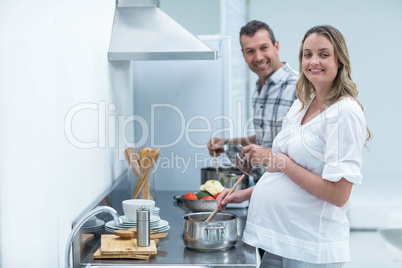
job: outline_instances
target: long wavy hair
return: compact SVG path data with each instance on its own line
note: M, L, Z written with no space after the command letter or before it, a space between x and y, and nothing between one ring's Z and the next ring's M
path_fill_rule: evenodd
M300 74L296 87L297 96L302 104L302 111L310 101L312 96L316 91L315 87L307 78L303 72L302 64L303 54L303 46L307 37L314 33L318 35L322 35L328 38L328 39L333 45L335 55L338 60L340 67L333 83L332 89L324 96L323 103L324 107L326 108L339 101L345 98L351 98L356 101L363 111L364 111L363 105L357 100L358 92L356 85L351 77L351 69L348 51L344 37L336 28L328 25L319 25L321 26L316 26L307 31L301 43L299 54ZM372 138L372 134L369 128L367 126L367 137L366 142Z

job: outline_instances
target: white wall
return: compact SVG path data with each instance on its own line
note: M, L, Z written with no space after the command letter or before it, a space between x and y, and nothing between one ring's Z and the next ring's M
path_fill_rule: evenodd
M364 150L363 174L366 182L373 180L402 180L402 171L400 163L400 153L402 149L400 134L402 129L397 122L400 112L400 101L402 97L402 86L399 81L402 58L401 50L402 37L399 33L402 26L402 1L396 0L389 0L379 1L375 0L355 1L344 0L336 1L308 0L303 1L293 0L278 1L250 0L250 20L255 19L265 21L273 28L276 37L280 44L280 57L282 61L289 61L292 67L298 70L298 52L301 40L307 30L315 25L324 24L329 24L339 29L345 37L349 51L352 69L352 77L357 84L359 92L359 98L365 108L367 122L374 135L374 139L369 145L370 151ZM256 81L254 75L251 81Z
M294 69L299 70L298 53L301 40L305 32L313 26L321 24L329 24L334 26L342 32L347 42L352 66L352 77L357 84L359 92L359 98L365 107L367 122L374 135L373 139L369 144L370 150L364 150L364 156L363 173L365 180L364 184L376 180L396 180L402 178L402 171L399 167L400 153L402 149L399 136L402 129L395 121L400 112L398 105L402 95L402 86L398 81L400 70L399 66L402 61L402 54L398 53L402 42L402 37L399 33L402 26L402 1L396 0L389 0L381 1L375 0L355 1L341 0L336 2L331 1L311 0L302 1L296 0L273 1L261 0L244 0L248 5L248 20L257 19L267 22L273 29L277 39L280 43L280 59L289 62ZM188 9L184 10L182 4L183 0L161 0L161 8L194 34L213 34L217 31L210 23L200 24L206 28L200 29L199 18L210 15L201 5L202 0L194 0L190 2L202 12L194 19L188 17ZM254 83L257 78L254 73L250 72L249 85L250 89L254 89ZM230 0L221 0L221 16L227 12L225 3ZM233 37L233 45L237 40L236 31L232 31ZM226 24L231 25L225 18L220 18ZM210 9L217 9L217 5L211 5ZM233 48L233 54L241 52ZM233 64L246 64L242 62L233 62ZM226 25L221 25L224 31Z
M220 34L220 13L221 15L220 1L214 0L160 0L160 7L162 10L190 32L195 35L209 35Z
M35 267L47 268L64 267L64 253L66 240L70 232L72 220L118 177L125 171L127 166L117 147L113 145L103 127L102 120L98 120L98 113L109 119L133 114L133 98L130 74L130 63L108 63L107 54L116 1L106 0L69 1L57 0L19 1L1 0L0 5L0 149L0 268ZM94 109L79 110L67 125L71 127L77 141L86 142L99 141L95 148L83 149L72 144L65 135L65 120L71 108L84 108L83 103L89 103ZM123 135L122 131L112 129L110 137L112 141ZM127 126L127 135L133 135L132 127ZM115 104L116 110L108 110L109 104ZM105 145L100 144L105 137Z

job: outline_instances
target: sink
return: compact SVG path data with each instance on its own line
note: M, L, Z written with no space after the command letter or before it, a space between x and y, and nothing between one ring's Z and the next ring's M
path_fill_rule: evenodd
M136 265L134 266L130 266L124 265L126 266L121 266L117 265L117 266L112 265L102 266L98 265L92 266L94 265L89 265L84 268L87 268L128 268L133 267L138 268L142 268L140 267L147 268L151 267L154 268L168 268L166 267L173 268L210 268L213 266L205 265L171 265L163 265L165 266L157 265L148 265L140 266Z
M378 231L380 234L388 243L402 251L402 228L379 228Z

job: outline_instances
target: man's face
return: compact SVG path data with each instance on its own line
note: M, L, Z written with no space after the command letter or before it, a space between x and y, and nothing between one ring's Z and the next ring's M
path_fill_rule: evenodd
M240 40L242 45L242 50L243 56L250 69L257 74L263 85L267 79L277 70L282 66L278 55L279 53L279 43L277 40L274 45L269 37L269 32L264 29L260 29L252 36L242 35Z

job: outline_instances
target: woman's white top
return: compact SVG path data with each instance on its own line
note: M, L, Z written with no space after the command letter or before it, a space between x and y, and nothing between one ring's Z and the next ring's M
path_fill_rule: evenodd
M265 172L256 185L251 196L246 226L243 236L243 242L283 257L313 263L325 263L344 262L350 260L349 246L349 224L346 214L349 202L343 207L338 207L318 198L301 188L282 172ZM347 98L334 104L305 125L300 125L309 105L299 112L301 105L300 101L296 100L283 122L283 128L274 140L273 152L280 152L287 155L301 166L329 181L335 182L343 178L355 184L360 184L362 180L361 168L362 164L362 150L366 136L366 124L363 112L355 100Z

